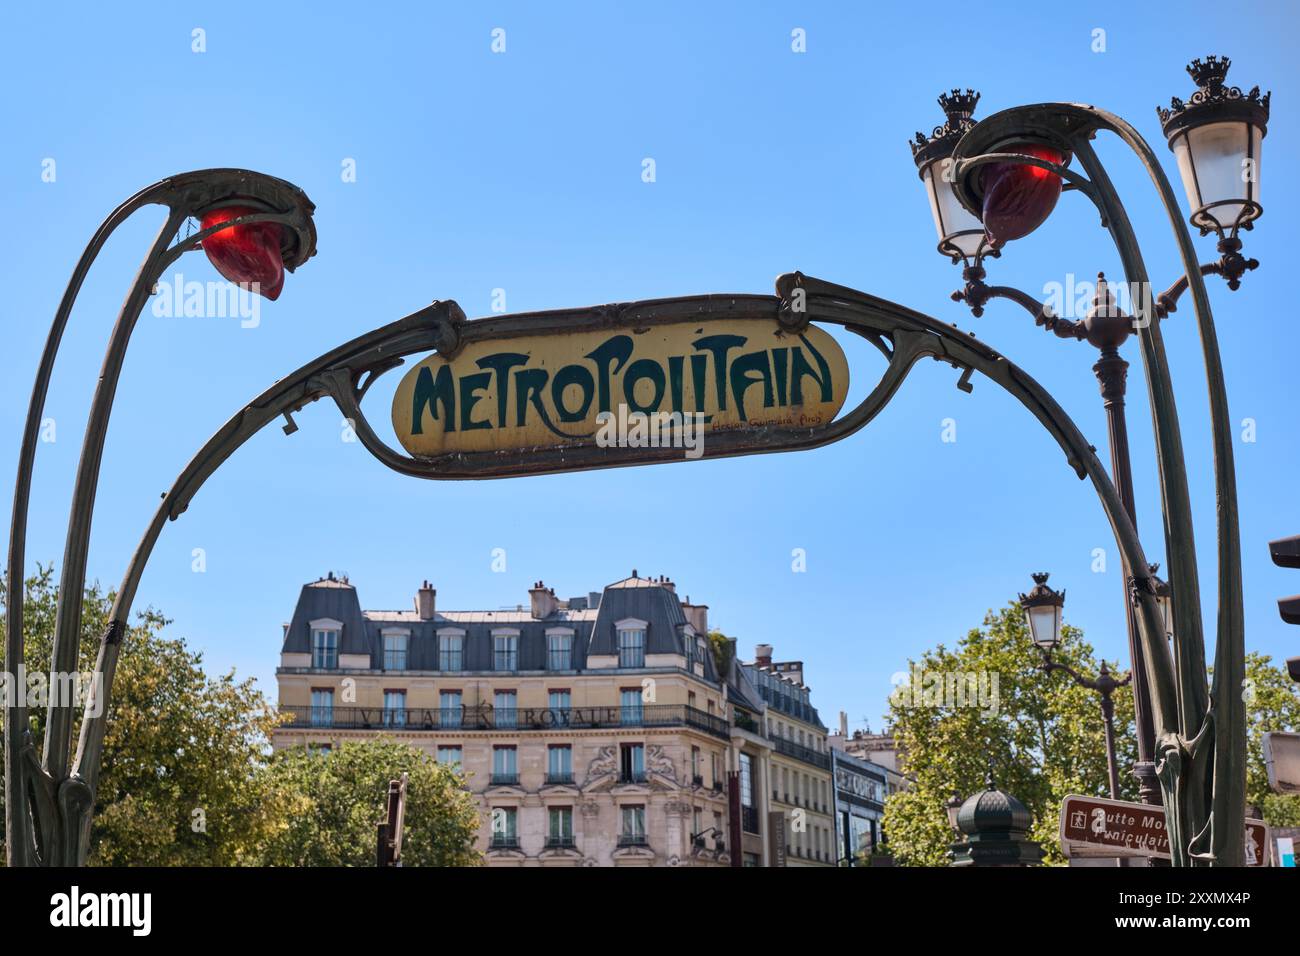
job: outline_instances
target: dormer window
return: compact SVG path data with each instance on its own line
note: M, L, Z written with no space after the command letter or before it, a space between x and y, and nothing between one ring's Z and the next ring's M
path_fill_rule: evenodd
M518 669L518 632L499 632L493 634L494 654L494 671L513 671Z
M318 669L338 669L339 629L323 627L312 627L312 667Z
M383 634L384 670L405 670L407 666L408 634L404 632L387 632Z
M628 619L616 623L619 668L643 668L645 664L646 622L633 619Z
M572 656L574 635L572 631L562 630L547 631L547 669L553 671L563 671L573 669Z

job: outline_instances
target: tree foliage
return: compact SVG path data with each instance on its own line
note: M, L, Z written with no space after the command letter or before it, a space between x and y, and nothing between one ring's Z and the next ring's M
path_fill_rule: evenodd
M971 630L952 650L940 644L912 665L909 683L895 688L890 700L889 718L911 785L887 801L884 826L892 852L903 865L947 866L947 851L954 838L947 821L945 803L955 795L963 799L983 788L990 776L997 786L1021 800L1034 816L1031 837L1040 843L1053 863L1061 860L1057 835L1060 802L1067 793L1109 795L1104 729L1098 694L1079 687L1065 674L1044 675L1018 604L988 614L982 627ZM1132 697L1127 689L1114 693L1120 799L1136 799L1137 785L1128 770L1136 758ZM1066 624L1053 658L1092 678L1099 664L1080 630ZM949 693L926 694L926 684L935 680L940 688L963 681L984 691L963 701Z
M985 786L986 776L1023 802L1034 817L1030 835L1045 849L1048 863L1062 863L1058 837L1060 804L1068 793L1109 796L1104 730L1097 693L1079 687L1065 674L1043 675L1019 605L1014 603L987 615L982 627L972 630L951 650L941 645L923 655L912 671L913 682L891 695L889 716L911 787L888 798L884 823L892 852L903 865L947 866L947 851L954 838L947 821L945 804L952 796L967 797ZM1261 747L1262 733L1300 728L1300 690L1265 654L1249 653L1246 658L1248 717L1248 799L1263 810L1266 821L1275 826L1300 824L1300 796L1272 794L1268 789ZM981 675L990 691L996 674L996 706L961 706L951 699L934 701L910 690L931 675ZM1137 782L1129 770L1137 757L1132 692L1126 687L1114 693L1119 799L1137 800ZM1079 629L1065 624L1061 644L1052 657L1090 678L1096 675L1100 663Z
M331 752L321 753L299 748L277 752L268 767L268 787L291 809L284 824L263 847L258 863L274 866L374 866L376 823L383 818L389 780L408 773L407 802L404 819L403 865L415 866L473 866L482 860L473 846L481 820L474 799L463 787L462 776L417 749L390 739L346 742Z
M1300 827L1300 794L1277 794L1270 791L1263 756L1262 739L1265 732L1283 731L1300 732L1300 686L1291 680L1284 668L1273 665L1271 656L1253 652L1246 654L1246 680L1245 693L1248 740L1247 765L1247 800L1262 811L1265 821L1272 826Z
M277 716L252 680L205 674L202 654L189 650L183 641L160 636L166 618L152 610L143 612L124 640L110 705L88 862L99 865L227 865L285 863L374 864L375 824L381 819L388 780L405 770L412 774L407 814L410 863L471 862L474 832L472 799L452 773L434 766L415 748L387 741L350 745L329 759L311 759L299 751L271 756L269 737ZM25 584L25 673L49 672L58 591L49 568L41 568ZM91 671L113 598L92 585L84 594L79 669ZM43 742L45 707L36 705L29 713L38 747Z

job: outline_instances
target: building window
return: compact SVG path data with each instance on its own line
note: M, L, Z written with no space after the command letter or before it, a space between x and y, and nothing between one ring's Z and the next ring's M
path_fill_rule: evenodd
M753 789L754 777L751 755L742 752L739 756L739 780L742 830L749 833L759 833L759 818Z
M494 723L497 728L514 728L518 726L517 696L516 691L496 691L494 695Z
M440 765L448 767L459 767L462 763L462 747L458 745L443 745L441 744L437 746L436 759Z
M441 691L439 697L440 712L439 723L440 727L459 727L462 723L462 695L460 691Z
M692 669L693 661L693 652L694 642L690 635L683 635L684 654L686 667L687 670Z
M385 634L383 638L384 644L384 670L404 670L407 666L407 656L408 636L404 634Z
M572 749L570 745L552 745L548 747L547 783L554 784L569 784L573 783L572 762Z
M513 807L494 807L492 813L491 847L496 848L518 848L517 809Z
M572 705L570 690L549 690L548 697L548 708L555 712L556 723L567 723L567 717Z
M514 785L518 783L517 752L515 746L495 746L493 750L493 766L491 779L492 785Z
M548 811L548 820L547 843L548 847L573 847L574 843L572 823L572 807L551 807Z
M406 723L406 690L384 690L384 725L391 727L404 727Z
M332 718L334 694L333 689L311 689L311 710L310 721L312 726L332 726Z
M548 649L547 669L553 671L572 670L573 635L556 633L547 635Z
M456 634L443 634L438 637L439 657L439 670L446 671L456 671L463 670L463 636Z
M706 643L704 638L697 638L697 656L700 663L704 662L707 656Z
M693 746L691 749L691 770L694 786L703 786L702 765L702 755L699 747Z
M338 643L339 631L319 629L312 632L312 667L319 669L338 669Z
M641 805L625 806L621 807L622 828L618 841L620 846L643 846L647 844L645 825L645 807Z
M625 629L618 632L619 668L640 668L645 666L645 631L641 629Z
M643 721L644 715L642 690L638 688L625 688L620 691L621 720L624 725L639 726Z
M518 638L514 635L494 635L494 671L513 671L518 669Z
M642 783L646 781L643 744L622 744L620 750L620 782L627 783Z

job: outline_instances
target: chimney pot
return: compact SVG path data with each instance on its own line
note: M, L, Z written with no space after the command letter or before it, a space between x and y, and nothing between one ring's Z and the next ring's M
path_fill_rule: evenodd
M436 589L432 588L426 579L417 593L415 602L418 619L426 621L433 620L435 616L436 602Z

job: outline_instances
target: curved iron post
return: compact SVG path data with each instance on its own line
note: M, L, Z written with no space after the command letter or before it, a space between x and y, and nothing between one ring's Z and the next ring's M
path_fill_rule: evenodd
M300 189L282 180L241 169L208 169L175 175L144 188L113 211L102 223L83 252L61 300L46 341L28 409L15 489L7 570L6 666L16 672L26 657L23 645L25 544L36 442L53 367L71 311L86 275L111 233L136 211L147 205L165 205L169 212L127 295L109 341L87 424L70 515L60 583L51 664L52 688L67 687L61 676L76 670L87 550L100 462L113 398L130 334L161 271L209 234L241 224L267 220L288 225L281 238L286 270L292 271L315 252L314 208ZM89 789L67 773L74 704L60 693L50 693L43 759L37 756L26 707L7 699L5 745L6 853L9 865L68 864L76 860L69 821L88 812ZM246 202L258 211L228 221L168 247L171 238L191 215L233 201Z
M1245 781L1245 715L1239 689L1244 676L1244 632L1236 494L1225 384L1207 291L1201 268L1175 196L1155 154L1134 127L1115 115L1086 105L1055 103L1009 109L978 123L957 146L957 196L977 216L976 187L970 180L969 171L994 159L1043 167L1043 162L1004 154L966 156L1015 138L1016 132L1060 145L1077 155L1091 185L1085 191L1097 207L1118 251L1131 287L1152 289L1134 231L1118 194L1089 142L1100 129L1114 133L1137 155L1158 191L1178 243L1202 342L1211 410L1217 502L1219 620L1213 688L1207 689L1204 640L1189 493L1174 394L1159 325L1160 304L1143 294L1134 305L1155 431L1168 562L1179 627L1175 639L1175 676L1165 672L1166 647L1144 632L1143 643L1150 686L1170 680L1176 689L1176 710L1156 713L1160 780L1169 814L1171 853L1175 866L1197 860L1226 866L1244 863ZM1231 733L1216 733L1218 723L1226 723Z

